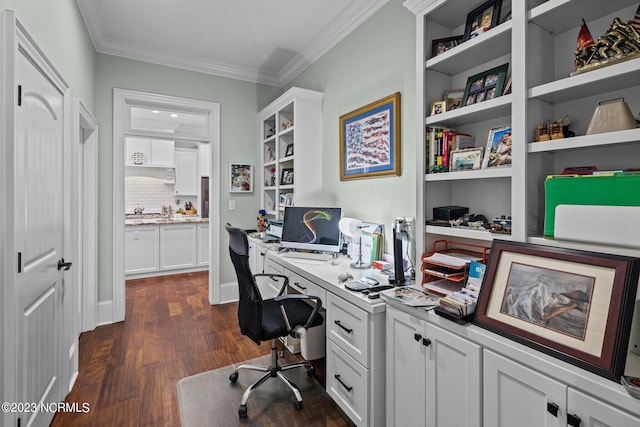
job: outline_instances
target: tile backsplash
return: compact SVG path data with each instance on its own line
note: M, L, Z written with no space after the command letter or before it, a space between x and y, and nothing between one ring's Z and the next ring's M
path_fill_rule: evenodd
M144 208L144 213L162 213L162 205L168 205L172 207L172 212L175 212L178 208L183 207L186 201L191 201L195 206L196 202L196 197L175 196L174 191L174 184L166 184L166 179L147 176L127 176L125 179L125 213L133 213L135 207L140 206ZM176 204L178 198L180 202Z

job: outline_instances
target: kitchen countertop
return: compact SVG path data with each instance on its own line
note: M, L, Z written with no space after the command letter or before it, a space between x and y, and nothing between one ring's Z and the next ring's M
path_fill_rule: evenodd
M174 224L197 223L208 223L209 219L208 218L192 217L186 217L182 219L177 220L173 218L153 217L146 217L142 218L130 218L125 220L125 225L128 226L153 225L169 225Z

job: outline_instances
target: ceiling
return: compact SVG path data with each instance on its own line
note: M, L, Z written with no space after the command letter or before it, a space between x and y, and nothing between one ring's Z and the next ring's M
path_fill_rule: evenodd
M281 87L287 84L390 0L134 0L76 0L80 11L97 52L237 79Z

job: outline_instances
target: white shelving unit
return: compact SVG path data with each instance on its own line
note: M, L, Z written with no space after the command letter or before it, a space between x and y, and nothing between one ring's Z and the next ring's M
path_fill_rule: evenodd
M288 194L292 195L291 200L293 204L301 206L318 204L320 200L320 173L321 119L323 93L294 87L290 89L259 113L260 123L260 136L262 156L262 171L258 178L262 184L262 206L267 212L268 217L278 219L283 217L285 204L280 200ZM287 180L286 176L293 177Z
M616 16L624 21L632 19L638 4L633 0L589 1L587 5L576 0L530 0L526 2L502 1L502 15L511 10L512 18L485 33L435 57L431 57L431 40L463 34L467 15L477 5L461 0L407 0L404 5L417 15L417 91L424 96L418 97L417 116L425 118L418 130L420 137L417 170L426 171L425 127L449 127L474 135L476 147L485 147L490 128L508 124L512 126L513 150L511 167L458 172L419 175L417 189L417 241L419 250L428 250L432 241L443 237L484 242L488 246L494 238L519 241L540 242L544 220L544 180L547 175L561 172L565 167L594 165L602 170L638 167L634 160L640 157L640 128L597 135L585 135L589 121L599 102L623 96L635 113L640 109L640 58L630 60L574 75L574 52L582 16L595 40L605 32ZM505 63L510 63L508 74L512 76L512 93L507 95L433 116L429 115L432 102L442 100L444 91L464 88L468 77ZM470 213L481 214L490 219L503 215L512 216L512 235L505 235L460 228L426 226L425 221L432 218L433 207L455 205L470 207ZM535 127L549 120L554 121L566 115L571 119L570 129L577 137L534 143Z

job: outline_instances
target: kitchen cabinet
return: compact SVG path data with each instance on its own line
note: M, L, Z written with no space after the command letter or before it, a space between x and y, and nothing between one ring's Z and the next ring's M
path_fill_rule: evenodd
M198 266L207 266L210 264L209 237L209 223L201 223L197 225L197 242Z
M509 358L485 349L483 374L484 380L484 425L499 426L517 425L524 427L565 426L636 427L640 425L640 416L620 410L600 397L596 398L548 376L543 373L525 366Z
M393 307L387 307L386 317L387 405L387 426L427 426L431 427L466 426L481 427L481 367L482 354L481 346L425 321ZM484 425L519 425L517 424L488 424Z
M197 151L193 149L185 149L179 148L175 150L175 195L194 196L198 195L198 187L199 183L198 174L198 158Z
M194 267L197 265L197 235L196 224L192 223L180 224L164 225L160 227L160 268L164 270L171 269L178 269Z
M150 225L152 226L145 226L127 227L125 231L125 239L124 246L125 252L124 256L125 262L125 274L136 274L154 272L159 269L159 233L158 226Z
M174 156L175 142L171 140L166 140L142 138L126 137L125 163L127 166L150 167L173 168L175 164ZM134 152L136 157L140 158L141 164L134 162Z

